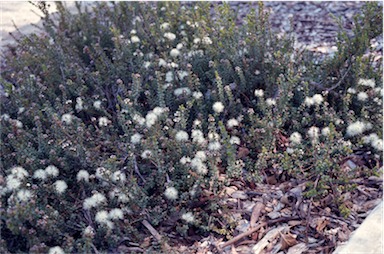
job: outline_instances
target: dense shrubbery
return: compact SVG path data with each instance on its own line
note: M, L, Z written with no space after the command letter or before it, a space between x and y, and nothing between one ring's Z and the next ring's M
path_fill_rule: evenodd
M295 47L294 39L288 36L281 38L272 33L268 25L268 16L260 3L259 10L251 11L243 26L235 26L236 16L227 5L217 6L215 21L210 14L210 3L200 2L182 6L178 3L157 3L118 2L114 3L99 3L91 10L79 10L78 15L72 15L58 2L59 18L50 18L43 3L39 6L45 15L44 36L32 35L21 37L18 46L7 51L1 81L6 93L2 98L1 132L2 184L2 251L47 252L52 246L59 246L66 252L93 252L97 249L111 251L128 236L133 241L141 241L141 220L146 219L154 226L161 225L184 235L191 229L202 234L220 226L215 223L222 188L235 178L254 184L268 179L270 175L316 183L307 189L307 197L319 198L330 192L341 192L357 174L376 174L381 166L373 165L369 172L357 167L353 172L342 170L339 162L354 150L363 148L371 151L373 160L382 161L382 74L381 61L374 69L372 56L369 52L370 40L382 34L382 13L376 2L368 3L362 16L356 17L355 37L351 38L340 32L337 54L319 62L307 52Z

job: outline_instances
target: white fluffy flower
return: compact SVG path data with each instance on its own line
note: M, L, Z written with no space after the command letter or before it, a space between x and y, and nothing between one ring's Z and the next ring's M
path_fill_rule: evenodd
M109 213L107 211L103 210L102 211L98 211L95 216L95 221L100 224L108 224L109 220Z
M99 204L106 202L106 199L104 195L100 193L95 193L91 198L95 203L96 204L98 205Z
M316 94L312 97L314 104L319 105L324 101L324 100L323 96L319 94Z
M373 88L375 87L375 80L373 79L359 79L358 84L360 85L367 86Z
M306 104L304 105L310 106L314 105L314 101L312 97L306 97L304 103Z
M235 136L233 136L231 137L229 142L232 144L240 145L241 142L239 137Z
M321 105L321 104L324 100L323 96L320 94L316 94L312 97L306 97L304 103L308 106L317 105Z
M195 99L199 99L203 97L203 94L200 92L195 91L195 93L194 91L192 95Z
M19 166L14 166L16 167L11 168L11 174L15 176L17 178L21 180L28 176L29 176L29 174L24 168Z
M48 252L48 254L65 254L65 253L61 247L57 246L50 248Z
M76 103L75 108L78 113L80 111L83 110L83 102L81 97L77 97L76 99Z
M202 44L209 45L213 43L211 39L209 38L211 37L206 36L202 38Z
M268 98L267 100L266 98L266 103L268 106L272 106L276 105L276 100L272 99L273 98Z
M308 136L313 140L317 140L319 136L319 132L320 132L319 128L315 126L313 126L309 128L308 132Z
M105 175L107 172L107 170L103 167L98 167L96 170L96 174L95 172L96 178L101 179L103 179Z
M68 187L67 183L65 181L61 180L57 180L54 184L55 190L58 194L61 194L65 192Z
M23 189L18 191L16 196L19 201L24 202L29 201L32 196L32 194L30 190L27 190Z
M180 163L184 165L190 162L191 162L191 158L186 156L183 156L179 161Z
M149 113L147 114L145 119L146 123L146 126L149 128L153 126L156 122L158 117L155 113L151 112L147 112Z
M384 96L383 95L383 89L381 87L377 87L374 89L375 93L380 94L382 95L380 97Z
M72 116L71 114L67 113L68 114L63 114L61 118L61 121L65 123L66 124L71 124L72 122L73 117Z
M364 143L367 144L368 144L375 140L379 139L378 135L374 133L369 134L371 135L365 136L362 138Z
M179 142L183 142L188 141L189 137L188 133L184 131L181 130L177 132L175 136L175 139Z
M347 93L354 94L356 93L356 90L353 88L348 88L347 91Z
M357 96L357 99L360 101L366 101L368 98L368 94L364 92L359 92Z
M215 102L213 105L213 109L216 113L220 113L223 112L224 108L224 107L223 103L219 102Z
M175 40L176 39L176 35L175 34L170 32L166 32L165 34L164 32L164 37L171 41Z
M98 100L96 100L93 104L94 108L99 109L101 108L102 101Z
M108 125L110 121L109 120L107 117L99 117L98 122L99 127L104 127Z
M231 129L236 126L239 126L239 123L236 119L232 118L233 119L229 119L227 122L227 126L230 130Z
M95 193L90 197L85 199L83 203L83 208L87 210L100 205L106 202L107 200L105 196L103 194L99 193Z
M141 116L137 114L135 114L132 118L134 122L135 122L140 125L144 125L146 120L146 119Z
M363 138L363 142L366 144L371 144L372 147L379 151L382 151L383 149L383 141L379 138L377 134L373 133L369 134L371 135L365 136Z
M166 30L170 28L170 24L166 22L164 22L164 23L160 25L160 29L162 30Z
M122 171L118 170L119 171L114 172L111 177L112 181L116 183L117 182L119 182L124 183L126 180L126 176Z
M159 107L155 107L152 111L154 114L158 116L158 117L166 111L166 108Z
M346 132L347 136L354 136L362 134L363 132L369 128L370 127L366 124L360 121L356 121L348 126Z
M193 223L195 220L194 216L192 212L186 212L188 213L184 213L181 217L182 219L188 223Z
M47 178L47 174L45 170L41 169L39 169L35 171L33 177L33 178L41 180L45 180Z
M174 78L173 72L172 71L168 71L165 76L165 81L168 82L172 82Z
M132 144L139 144L141 140L142 136L142 135L138 133L134 133L136 134L132 135L130 140Z
M218 133L214 132L209 132L208 135L209 140L216 140L216 141L220 139L220 135Z
M375 139L377 140L373 140L371 143L372 147L379 151L383 151L383 140L379 139Z
M56 177L59 175L59 171L57 167L53 165L50 165L46 167L45 172L47 176L51 176Z
M300 133L296 132L295 132L291 134L289 139L291 142L291 143L295 144L299 144L301 143L302 137Z
M123 211L121 209L117 208L114 208L116 209L112 209L109 213L108 216L111 220L115 220L122 219L124 218Z
M118 201L122 203L128 203L130 199L129 198L126 194L122 193L119 193L118 196Z
M6 121L10 120L10 118L9 114L4 114L0 116L0 119Z
M93 238L95 234L95 231L93 227L91 226L87 226L83 231L83 236L87 237L88 238Z
M167 199L172 200L176 200L178 197L178 192L176 188L173 187L169 187L165 190L164 194Z
M287 153L289 154L293 154L295 150L295 149L288 147L286 150Z
M192 137L192 141L195 143L201 144L205 142L205 139L202 131L200 130L192 130L191 137Z
M13 119L11 120L14 125L18 128L20 129L23 128L23 123L20 121L16 119Z
M179 77L180 80L182 80L188 76L190 74L186 71L178 71L177 73Z
M220 150L221 146L221 144L217 141L213 141L215 142L210 142L208 145L208 149L211 151L216 151Z
M18 112L18 114L22 114L25 110L25 107L19 107Z
M82 181L89 182L89 175L88 171L84 170L81 170L78 172L76 177L78 182Z
M191 160L191 166L198 174L203 175L207 174L208 170L207 166L204 163L200 158L196 157Z
M19 179L12 175L8 175L6 178L6 188L9 190L14 190L19 188L21 184L21 181Z
M159 64L158 62L159 67L166 67L167 66L167 62L163 59L161 57L159 60Z
M328 127L324 127L321 131L322 135L324 136L328 136L330 133L330 128Z
M174 95L178 97L182 95L186 95L187 96L191 94L191 90L187 87L180 87L182 88L178 88L174 90Z
M146 150L142 152L141 156L143 159L147 159L151 157L152 156L152 152L150 150Z
M132 36L131 37L131 42L134 43L139 43L140 42L140 38L138 36L134 35Z
M200 38L194 38L193 43L196 44L200 44L201 40Z
M170 62L172 63L168 64L168 67L177 68L180 66L176 63L174 62Z
M195 155L195 158L197 158L201 160L202 161L206 161L207 158L206 153L205 151L197 151Z
M254 95L257 97L263 97L264 95L264 91L261 89L257 89L254 91Z
M176 48L173 48L170 52L170 56L172 57L176 57L180 55L180 51Z

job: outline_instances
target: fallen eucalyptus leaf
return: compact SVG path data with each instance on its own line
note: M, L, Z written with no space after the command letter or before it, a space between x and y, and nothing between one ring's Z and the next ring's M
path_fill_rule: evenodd
M295 236L290 233L291 232L283 233L280 232L281 237L280 240L282 246L281 249L283 250L295 245L298 243Z
M261 212L264 208L265 207L263 203L259 202L253 207L253 208L250 221L250 226L253 227L257 224L256 223L258 220L260 216Z

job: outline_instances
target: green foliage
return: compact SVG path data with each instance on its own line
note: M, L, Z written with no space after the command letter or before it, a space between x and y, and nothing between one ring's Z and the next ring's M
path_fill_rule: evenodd
M251 10L243 26L236 25L236 13L226 4L215 6L215 20L210 13L210 2L201 2L184 5L178 2L99 2L89 8L76 4L78 12L72 15L61 2L56 2L59 12L56 18L47 13L45 2L39 5L44 17L44 34L23 36L16 47L5 53L6 64L2 70L1 84L6 92L1 101L1 156L2 160L1 195L4 210L1 223L6 232L6 242L20 241L26 244L6 247L9 252L46 253L50 247L60 246L67 252L117 251L117 246L129 236L132 241L142 241L145 230L140 222L145 219L155 226L164 226L184 236L192 229L202 233L209 231L228 236L235 229L231 218L222 218L217 211L222 208L220 201L223 187L238 179L254 183L265 180L266 172L280 172L285 178L316 183L306 190L306 198L321 198L331 193L341 200L342 186L352 188L349 182L354 175L342 169L340 161L357 149L368 149L382 165L382 100L381 96L382 70L381 62L375 65L370 51L370 40L382 34L382 13L376 2L367 3L363 14L355 18L354 38L340 31L337 51L332 57L322 60L296 49L292 36L278 37L271 31L262 1L257 10ZM336 207L342 215L349 213L340 200ZM366 170L366 175L379 173L377 166ZM49 175L52 165L58 168L58 173ZM299 141L293 136L296 132L301 137ZM361 124L352 128L359 120Z

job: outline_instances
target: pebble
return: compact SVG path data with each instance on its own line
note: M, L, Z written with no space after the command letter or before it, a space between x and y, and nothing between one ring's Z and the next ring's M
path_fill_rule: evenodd
M271 219L275 219L281 217L281 214L278 212L273 212L275 211L268 213L267 216Z
M243 199L248 199L248 195L243 191L236 191L232 193L231 196L232 198Z

